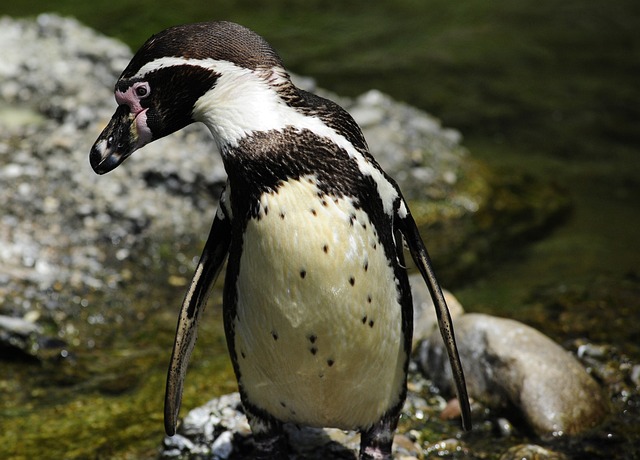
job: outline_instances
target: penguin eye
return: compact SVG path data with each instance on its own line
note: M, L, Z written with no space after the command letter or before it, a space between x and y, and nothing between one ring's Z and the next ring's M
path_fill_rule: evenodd
M149 95L150 91L150 87L149 87L148 83L141 83L134 88L134 90L136 94L139 98L144 98Z

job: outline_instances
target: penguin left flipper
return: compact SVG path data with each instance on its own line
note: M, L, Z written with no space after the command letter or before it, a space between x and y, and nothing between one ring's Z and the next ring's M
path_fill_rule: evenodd
M183 385L190 357L196 342L198 321L200 314L204 309L211 289L220 272L228 253L231 237L231 226L230 221L224 213L221 204L214 220L200 259L180 311L171 359L168 371L165 396L164 415L165 432L170 436L175 434L177 421L182 397Z
M456 344L452 320L441 289L432 266L429 255L420 235L416 224L407 207L407 212L405 216L398 216L398 226L408 246L410 253L426 284L433 300L440 331L450 362L452 373L461 410L463 430L472 430L471 413L462 365L459 356Z

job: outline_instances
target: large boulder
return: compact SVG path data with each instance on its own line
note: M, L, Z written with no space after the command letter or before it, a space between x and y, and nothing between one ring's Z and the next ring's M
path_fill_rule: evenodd
M576 435L597 426L609 412L608 402L598 384L569 352L538 331L517 321L480 314L466 314L456 318L455 327L458 347L465 372L470 397L498 410L516 410L524 421L540 436ZM419 350L419 365L440 388L451 391L451 374L445 350L438 334L434 334L421 344Z

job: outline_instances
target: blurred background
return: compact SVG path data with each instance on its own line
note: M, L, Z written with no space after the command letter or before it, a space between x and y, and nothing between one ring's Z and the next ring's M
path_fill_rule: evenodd
M23 17L51 11L73 18L136 49L153 33L177 23L224 19L244 24L264 36L278 51L290 71L315 78L319 86L344 96L355 96L374 88L438 117L445 126L458 129L471 156L485 163L500 178L518 177L537 185L553 184L572 204L550 225L507 247L496 247L496 258L471 276L445 278L445 282L468 311L489 312L531 323L560 342L575 338L554 314L554 305L569 303L582 311L569 318L581 322L580 333L593 329L593 337L640 361L639 303L640 223L640 3L634 0L568 0L561 2L542 0L449 1L443 0L333 1L323 0L220 1L94 0L21 1L0 4L0 15ZM79 399L54 387L34 386L26 404L7 406L13 424L20 424L28 446L44 445L71 458L153 458L162 435L160 404L165 361L145 367L146 356L135 358L145 370L145 376L117 374L116 381L131 379L145 391L126 392L121 398L90 394ZM228 362L200 353L191 367L224 376L214 386L206 376L193 375L184 403L190 407L207 400L207 396L235 389ZM157 331L144 331L136 342L157 344L156 334L166 337L149 354L168 355L173 331L175 310L163 313L166 324ZM199 348L213 347L226 357L217 311L211 309L211 322L205 326ZM182 296L181 288L166 288L164 303L178 305ZM63 430L56 430L56 419L78 412L78 420ZM104 432L104 439L84 438L82 425ZM23 371L12 368L12 372L33 377L43 369ZM131 418L149 417L144 424L129 424ZM37 399L46 392L55 392L57 399ZM98 413L96 407L107 408L108 414ZM64 409L58 408L60 399L66 401Z

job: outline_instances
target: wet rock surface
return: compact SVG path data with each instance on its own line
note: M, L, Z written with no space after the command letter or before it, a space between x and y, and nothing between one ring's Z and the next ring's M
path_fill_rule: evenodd
M515 410L531 429L541 437L548 437L580 434L599 425L610 412L609 404L601 387L585 370L578 360L553 341L536 330L517 321L480 314L467 314L457 318L455 325L458 347L465 370L470 397L498 410ZM419 346L419 364L439 388L450 389L451 374L442 342L436 334Z
M250 429L243 411L238 392L210 400L207 404L190 411L185 417L176 435L164 438L161 458L166 459L192 458L199 455L205 458L234 459L252 458L256 453ZM359 437L353 433L346 433L340 430L330 429L315 429L307 427L296 427L292 425L286 425L285 430L289 443L291 459L323 459L327 458L346 459L354 459L359 443Z
M500 460L566 460L567 456L537 445L526 444L528 445L519 445L511 448L500 457Z

